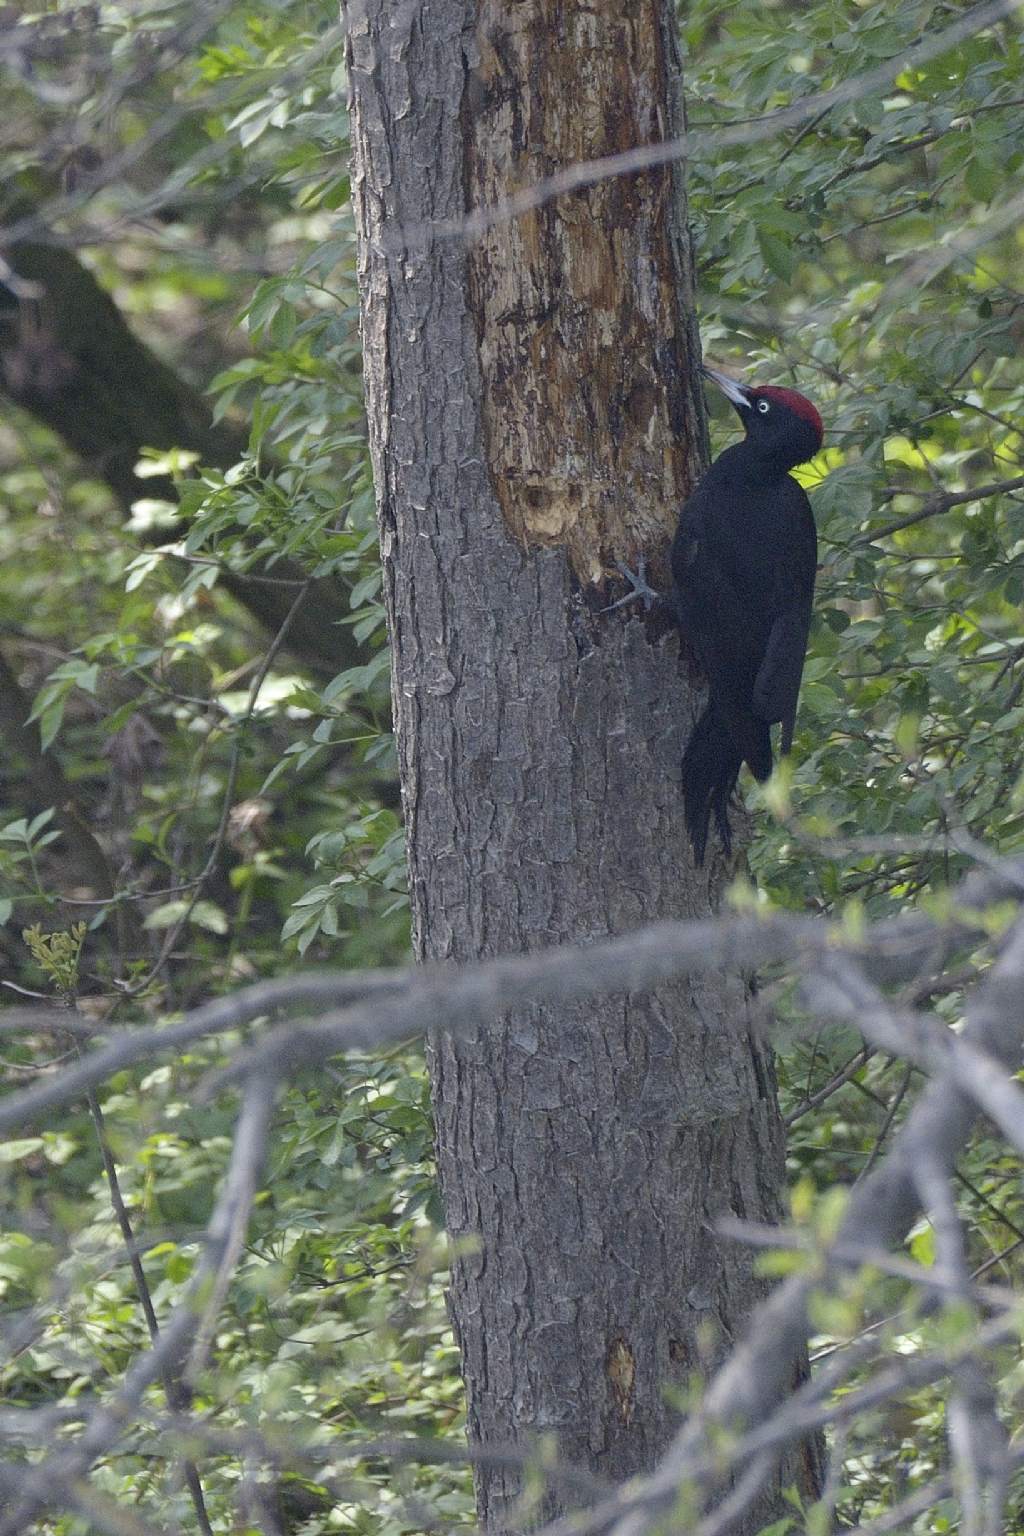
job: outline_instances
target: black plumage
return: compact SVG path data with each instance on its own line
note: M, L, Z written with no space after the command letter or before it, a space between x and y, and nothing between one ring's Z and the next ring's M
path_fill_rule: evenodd
M709 699L683 754L682 777L686 824L698 865L703 863L712 815L727 856L732 851L728 804L744 761L762 782L772 771L771 724L781 723L780 751L790 750L810 622L817 557L816 530L808 498L788 470L814 456L822 442L822 424L814 405L792 390L744 387L716 370L704 370L735 405L747 432L743 440L720 454L682 509L672 550L673 610L682 635L707 675Z

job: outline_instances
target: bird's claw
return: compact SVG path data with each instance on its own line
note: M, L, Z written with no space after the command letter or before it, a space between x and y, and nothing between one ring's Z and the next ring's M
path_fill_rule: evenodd
M639 557L636 572L623 562L616 562L616 568L633 589L627 595L600 611L606 613L638 601L643 601L645 612L649 613L656 603L660 601L660 595L646 581L646 558Z

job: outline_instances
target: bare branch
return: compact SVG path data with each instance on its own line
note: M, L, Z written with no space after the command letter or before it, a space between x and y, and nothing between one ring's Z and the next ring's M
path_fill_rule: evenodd
M1024 1092L1008 1074L1005 1066L943 1026L936 1017L920 1012L895 1012L878 989L870 984L850 958L829 951L815 966L804 987L818 1012L852 1022L874 1046L912 1062L931 1073L952 1073L966 1093L994 1120L1010 1143L1024 1155Z
M870 531L854 541L854 547L866 546L947 511L956 506L993 496L1007 494L1024 488L1024 475L963 491L933 495L914 513L890 523L879 529Z
M932 1291L944 1297L966 1298L970 1303L999 1311L1013 1309L1020 1305L1020 1297L1007 1286L968 1284L966 1292L960 1280L937 1267L926 1267L895 1256L885 1249L836 1243L829 1250L829 1260L838 1265L873 1268L927 1291ZM798 1231L760 1225L726 1215L715 1222L715 1229L723 1235L762 1249L786 1249L814 1256L817 1250L810 1236Z
M110 1042L62 1075L44 1080L22 1094L9 1096L0 1105L0 1131L14 1127L54 1106L74 1099L122 1068L182 1048L202 1038L228 1032L257 1018L290 1008L342 1005L397 989L406 973L377 972L347 973L312 971L291 977L268 980L199 1007L178 1024L135 1030L129 1028L108 1030ZM48 1030L61 1028L64 1015L54 1008L11 1009L4 1018L7 1029Z
M231 1173L222 1198L208 1227L205 1261L208 1294L198 1321L185 1372L186 1378L193 1379L207 1360L218 1315L223 1303L234 1267L242 1250L250 1213L266 1154L266 1138L278 1088L277 1082L267 1076L255 1076L247 1085L245 1099L235 1133Z
M390 972L304 974L247 988L196 1010L179 1024L125 1033L72 1068L0 1102L0 1134L33 1119L46 1110L71 1100L117 1071L210 1034L222 1032L277 1008L342 1005L315 1024L290 1024L237 1058L231 1069L232 1079L250 1071L299 1071L344 1050L416 1038L436 1028L457 1031L492 1021L507 1009L527 1003L567 1001L612 992L624 993L644 991L682 974L746 968L816 956L836 948L869 948L875 974L895 981L916 977L922 951L961 940L978 921L974 910L992 901L1018 898L1024 867L1008 861L1000 871L977 873L960 886L961 916L941 925L925 913L913 913L876 926L859 946L841 926L794 914L658 922L627 935L584 946L568 946L465 966L414 967ZM54 1021L50 1010L40 1010L39 1027Z
M949 1473L933 1480L896 1505L884 1515L847 1531L844 1536L886 1536L890 1533L910 1531L916 1517L924 1513L953 1492L953 1481ZM1013 1470L1024 1464L1024 1447L1017 1447L1008 1456L1009 1469Z
M914 1382L933 1380L1012 1331L1016 1320L1005 1313L977 1331L963 1349L901 1361L837 1403L828 1399L829 1373L787 1397L792 1359L807 1337L809 1294L851 1258L880 1251L899 1238L921 1208L920 1171L927 1157L941 1183L949 1174L981 1103L1014 1134L1018 1092L1006 1075L1019 1062L1024 1022L1024 921L1011 931L989 976L976 990L963 1036L953 1037L924 1015L899 1013L857 970L849 955L870 954L874 974L915 981L936 953L984 927L976 911L994 899L1021 900L1021 866L1011 864L977 872L960 887L961 915L941 924L921 913L882 923L858 938L814 918L786 915L659 923L624 937L467 966L349 976L317 975L254 987L195 1012L179 1024L118 1037L68 1072L0 1104L0 1128L12 1126L78 1094L124 1066L282 1007L327 1006L318 1022L285 1023L239 1055L220 1083L243 1077L248 1085L230 1170L209 1230L206 1253L185 1303L173 1312L156 1347L135 1364L110 1402L91 1410L73 1447L48 1457L21 1478L16 1509L0 1526L0 1536L15 1536L27 1517L66 1493L118 1439L153 1379L182 1360L198 1332L193 1361L203 1358L258 1181L274 1093L281 1078L347 1048L398 1041L438 1028L455 1031L490 1022L515 1005L645 989L681 973L785 960L804 969L832 1007L856 1015L870 1040L930 1065L941 1074L912 1109L885 1163L854 1189L835 1243L813 1272L792 1277L758 1311L750 1334L710 1384L704 1407L687 1424L657 1473L574 1518L573 1530L644 1531L669 1509L683 1483L709 1498L733 1461L716 1436L716 1426L748 1425L735 1453L745 1464L819 1426L882 1401ZM1003 1460L977 1473L987 1490L978 1508L990 1509L1005 1476ZM38 1027L54 1022L50 1010L19 1012ZM753 1498L757 1477L752 1471L735 1494ZM719 1529L722 1504L706 1520L707 1532ZM837 1364L838 1380L856 1357L853 1351Z
M714 1450L714 1428L744 1424L751 1427L787 1417L778 1407L787 1392L791 1367L810 1330L807 1309L813 1287L829 1276L827 1264L823 1276L796 1275L779 1287L756 1312L746 1335L710 1383L701 1409L687 1423L652 1478L631 1484L629 1513L620 1499L588 1513L583 1530L614 1529L616 1536L635 1536L651 1527L671 1507L679 1487L697 1478ZM887 1160L854 1190L836 1239L836 1246L889 1246L905 1233L921 1208L915 1173L923 1156L931 1157L948 1172L976 1117L975 1104L946 1076L933 1083L917 1102L894 1143ZM1012 1069L1019 1063L1024 1029L1024 923L1018 923L987 981L979 989L969 1013L963 1037ZM545 1536L564 1536L558 1523Z

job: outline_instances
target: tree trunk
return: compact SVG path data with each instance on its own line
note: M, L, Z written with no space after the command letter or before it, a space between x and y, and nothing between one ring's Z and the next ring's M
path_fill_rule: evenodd
M348 15L366 384L394 660L393 677L417 955L461 960L620 932L647 920L713 911L726 870L694 871L684 833L679 782L680 750L700 702L670 625L629 608L604 613L613 562L643 553L661 572L678 507L706 461L682 186L672 169L603 183L494 226L473 247L430 222L452 220L557 168L674 133L679 89L671 0L604 0L587 7L564 0L351 0ZM770 1056L750 1027L750 997L742 979L722 975L584 1006L519 1012L470 1042L437 1036L430 1050L440 1178L454 1255L450 1304L462 1353L472 1445L526 1448L552 1435L560 1462L613 1480L650 1468L671 1437L681 1395L732 1338L761 1288L744 1251L714 1238L717 1213L774 1221L784 1167ZM552 1479L532 1510L514 1508L525 1479L484 1463L476 1473L480 1519L492 1532L522 1526L580 1501L564 1482ZM756 1531L773 1505L770 1495L741 1528Z

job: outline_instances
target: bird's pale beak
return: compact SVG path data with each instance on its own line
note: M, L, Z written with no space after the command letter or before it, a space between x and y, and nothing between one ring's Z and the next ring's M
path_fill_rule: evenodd
M703 376L709 379L719 387L731 403L739 409L750 409L749 390L727 375L706 365L702 365L700 370Z

